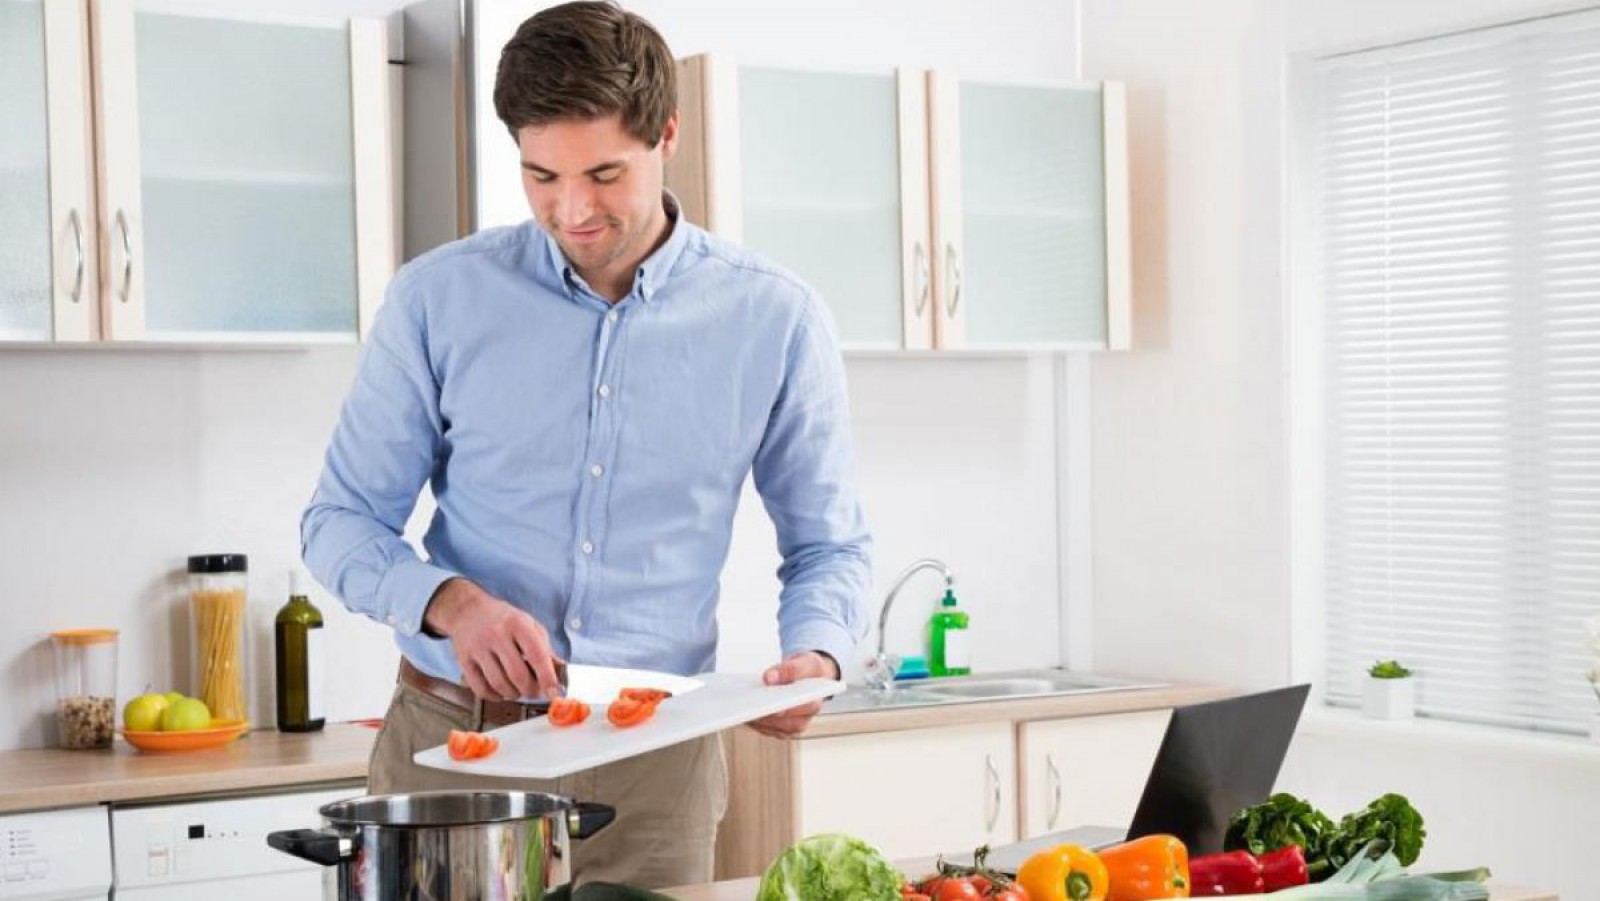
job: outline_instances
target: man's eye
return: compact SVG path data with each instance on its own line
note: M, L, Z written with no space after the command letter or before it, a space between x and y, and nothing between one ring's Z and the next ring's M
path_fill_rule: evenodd
M598 184L605 185L615 183L620 178L620 174L616 173L608 173L604 174L598 174L593 177L594 182Z
M554 176L545 174L529 173L532 180L539 184L548 184L554 181Z

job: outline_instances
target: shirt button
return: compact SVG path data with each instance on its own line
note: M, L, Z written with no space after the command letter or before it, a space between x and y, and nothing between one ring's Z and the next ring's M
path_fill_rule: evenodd
M609 397L611 390L608 385L602 384L597 390L598 395L603 398Z
M609 323L615 323L619 320L619 315L615 310L608 313L606 318Z
M592 554L595 548L592 541L585 540L581 546L583 553L588 554Z
M599 464L595 464L590 467L590 473L593 477L598 478L604 474L604 467Z
M581 618L577 617L573 617L569 624L571 629L576 630L581 630L583 623Z

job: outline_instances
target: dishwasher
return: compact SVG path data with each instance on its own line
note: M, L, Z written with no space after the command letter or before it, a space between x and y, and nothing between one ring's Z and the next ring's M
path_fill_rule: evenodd
M319 806L363 794L363 785L357 784L280 794L237 796L206 800L112 805L110 817L115 866L115 894L117 899L161 899L165 901L274 901L324 897L324 878L332 878L334 870L303 861L268 847L266 835L276 830L302 828L309 822L318 822Z
M95 806L13 814L0 816L0 899L7 901L82 901L108 898L112 883L111 843L106 807Z

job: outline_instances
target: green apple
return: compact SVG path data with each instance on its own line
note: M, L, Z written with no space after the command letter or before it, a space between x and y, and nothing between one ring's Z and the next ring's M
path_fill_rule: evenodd
M163 695L163 696L168 704L184 699L186 696L180 692L176 691L169 691Z
M182 698L167 705L161 716L161 729L168 732L189 731L211 728L211 714L204 702L193 698Z
M131 731L156 731L161 729L162 715L169 702L165 695L147 693L136 697L128 702L123 711L124 727Z

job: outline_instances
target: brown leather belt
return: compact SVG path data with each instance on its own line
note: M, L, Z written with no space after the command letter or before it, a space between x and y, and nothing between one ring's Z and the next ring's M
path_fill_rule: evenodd
M461 709L471 718L473 729L492 728L507 725L543 715L546 709L544 704L526 704L515 701L482 701L470 689L456 683L431 676L418 669L402 656L399 671L399 681L434 698Z

